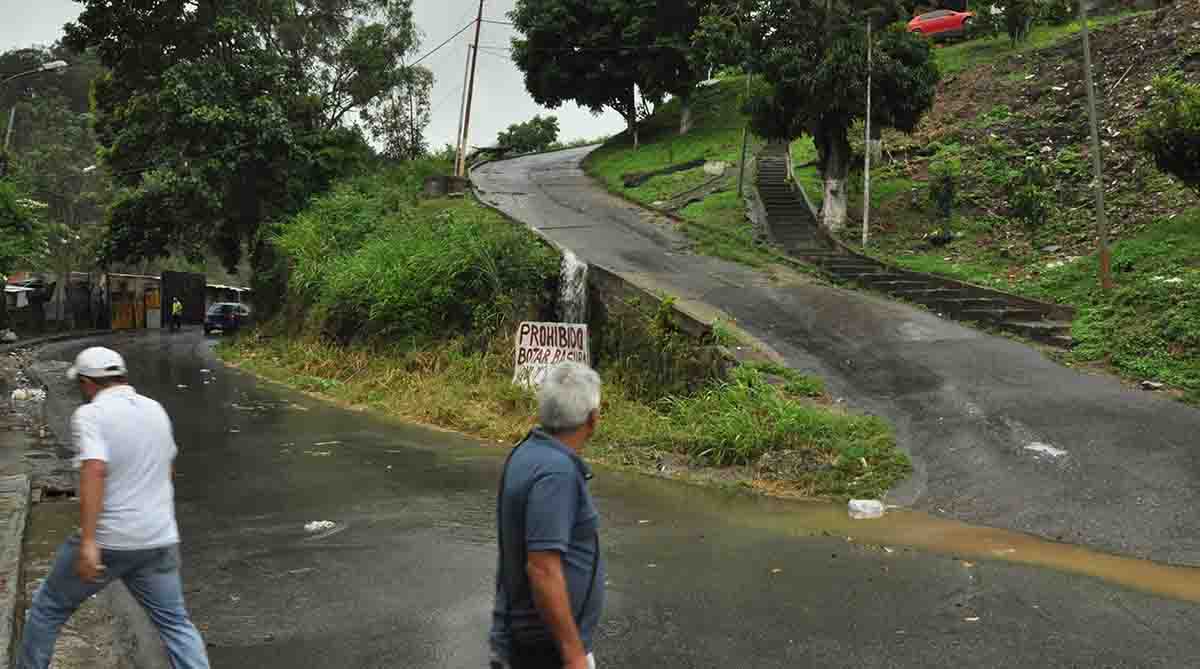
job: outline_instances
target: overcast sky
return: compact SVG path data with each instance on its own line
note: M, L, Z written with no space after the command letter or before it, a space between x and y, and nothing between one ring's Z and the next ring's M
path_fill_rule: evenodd
M524 121L537 114L551 113L559 117L563 140L595 137L620 131L624 125L619 116L608 110L598 118L572 104L550 112L538 107L526 92L521 73L504 57L483 52L479 59L471 137L473 146L494 144L497 133L513 123ZM49 44L62 37L62 24L76 19L82 6L71 0L0 0L0 51L37 44ZM434 71L436 81L432 97L433 120L427 134L431 146L435 149L454 141L463 87L467 50L474 31L469 30L422 63ZM424 35L422 53L432 49L474 19L479 6L475 0L413 0L417 22ZM506 47L512 34L511 27L484 23L481 44ZM485 18L504 21L517 0L486 0Z

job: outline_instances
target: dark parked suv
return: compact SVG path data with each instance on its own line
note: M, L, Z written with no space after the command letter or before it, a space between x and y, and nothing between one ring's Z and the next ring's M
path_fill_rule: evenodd
M209 334L215 330L219 330L225 333L237 331L241 326L247 324L250 319L250 310L244 305L236 303L216 303L210 306L206 315L204 326L205 334Z

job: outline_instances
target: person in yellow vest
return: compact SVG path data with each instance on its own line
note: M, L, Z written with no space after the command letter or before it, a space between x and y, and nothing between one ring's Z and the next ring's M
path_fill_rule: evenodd
M181 324L184 308L183 303L178 298L174 298L171 309L171 330L178 330L181 328Z

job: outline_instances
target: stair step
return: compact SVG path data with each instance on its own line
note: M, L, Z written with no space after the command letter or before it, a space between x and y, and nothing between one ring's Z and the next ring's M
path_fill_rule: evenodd
M1042 322L1043 313L1037 309L1025 308L1002 307L1000 308L977 308L963 310L960 314L962 318L983 321L1001 321L1005 320L1023 322Z
M952 298L926 303L930 307L947 314L956 315L968 310L979 309L1001 309L1008 303L999 299L966 297L968 298Z
M1069 349L1074 347L1074 341L1072 336L1066 335L1054 335L1044 340L1048 343L1062 348Z
M1054 321L1002 321L999 326L1032 339L1049 343L1056 343L1060 341L1059 337L1069 337L1071 330L1070 322Z
M959 289L933 288L924 287L912 287L908 288L903 288L887 290L888 293L917 303L924 304L927 302L935 302L940 299L944 299L948 297L963 295L963 291Z

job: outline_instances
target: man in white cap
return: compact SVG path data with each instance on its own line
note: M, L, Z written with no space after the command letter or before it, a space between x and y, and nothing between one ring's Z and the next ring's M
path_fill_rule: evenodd
M83 602L117 579L122 580L158 629L174 669L207 669L209 665L203 640L186 612L180 576L179 537L174 513L173 464L177 451L169 418L160 403L139 394L128 384L126 364L118 352L97 346L81 352L67 375L77 383L86 402L72 417L72 431L80 465L81 531L61 545L49 577L37 590L26 621L18 669L47 669L60 628Z

